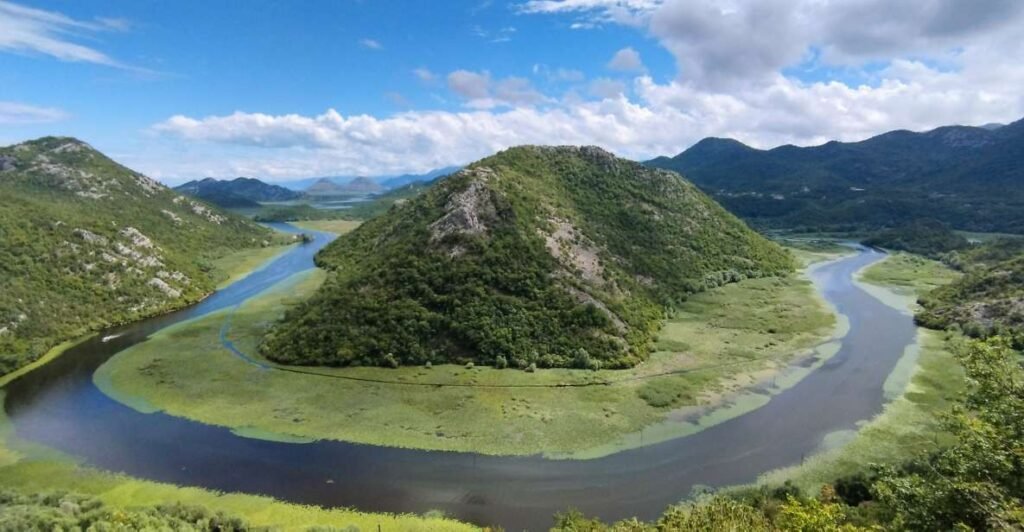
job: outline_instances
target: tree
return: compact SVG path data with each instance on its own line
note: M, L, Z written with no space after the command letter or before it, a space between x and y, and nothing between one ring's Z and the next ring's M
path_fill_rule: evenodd
M877 499L895 512L895 526L899 528L945 530L966 526L972 529L1006 529L1024 526L1024 406L1024 373L1018 361L1019 357L1010 347L1007 340L997 337L984 341L971 341L958 349L957 358L964 367L968 384L968 393L945 418L944 425L955 438L953 445L898 468L882 468L873 490Z

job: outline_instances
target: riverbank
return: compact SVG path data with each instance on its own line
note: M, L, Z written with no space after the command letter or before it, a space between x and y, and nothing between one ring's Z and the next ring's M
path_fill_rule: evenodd
M899 363L885 383L884 390L889 402L882 412L855 431L836 432L827 437L820 452L799 465L770 472L760 478L758 484L779 485L788 480L807 493L814 493L823 485L845 476L868 472L865 468L870 464L897 465L944 444L949 438L940 424L939 416L950 409L951 400L965 388L963 371L950 351L960 338L949 333L918 328L916 343L908 347ZM897 253L861 271L857 277L860 285L885 303L907 313L913 313L917 298L921 293L954 280L959 274L939 262L904 253Z
M426 515L361 512L342 508L329 509L308 505L284 503L269 497L220 492L198 488L180 487L172 484L143 480L90 467L69 456L50 447L19 438L5 408L0 408L0 490L8 489L28 494L36 493L69 492L94 496L115 510L177 503L201 506L243 518L250 526L280 530L306 530L312 527L336 529L442 531L456 532L478 530L475 526L449 519L434 511ZM260 269L253 267L291 249L278 246L245 251L225 258L218 267L227 275L240 278ZM95 337L94 334L60 344L35 362L0 378L0 407L5 404L5 386L17 379L58 360L68 351Z
M72 458L46 447L19 440L4 412L0 408L0 487L26 493L65 491L97 497L109 506L122 509L178 503L201 506L245 519L252 526L288 531L308 530L313 527L331 527L338 530L353 528L360 530L392 530L432 532L470 532L480 528L437 515L390 514L362 512L345 509L326 509L314 506L284 503L268 497L218 492L136 479L123 475L100 471L77 463ZM0 405L5 394L0 389Z
M143 412L157 411L234 429L238 434L286 441L328 439L415 449L466 451L498 455L544 454L557 457L592 458L688 434L738 414L755 403L733 400L748 388L760 388L756 401L767 400L763 390L795 360L807 357L835 331L835 319L804 276L748 280L693 296L664 327L651 360L634 369L614 371L542 370L532 373L509 369L454 366L383 368L288 368L317 375L264 370L231 353L219 341L224 323L230 320L224 336L241 352L256 358L258 342L267 326L292 304L314 292L324 275L315 271L300 275L244 303L230 315L226 311L174 326L113 357L96 372L95 382L105 393ZM704 418L700 410L727 405Z

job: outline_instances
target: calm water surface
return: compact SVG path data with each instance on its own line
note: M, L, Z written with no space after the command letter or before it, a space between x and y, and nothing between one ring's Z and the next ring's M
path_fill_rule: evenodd
M484 525L495 524L510 530L547 530L553 514L571 506L608 520L635 516L650 520L691 492L694 486L720 486L753 481L761 472L798 463L819 448L826 433L848 429L878 413L883 405L883 383L916 333L911 317L881 303L852 283L853 272L883 257L881 253L862 248L858 254L816 269L811 277L822 295L849 319L850 330L837 354L796 385L776 395L765 406L691 436L590 460L551 460L540 457L497 457L464 453L405 450L329 441L306 444L281 443L244 438L224 429L158 413L144 415L109 398L92 385L92 373L111 356L171 324L237 304L293 274L311 268L313 255L333 237L318 232L314 242L291 250L258 271L187 310L110 330L67 351L63 356L7 386L6 409L19 437L57 448L92 466L148 479L220 490L264 494L290 501L327 506L347 506L369 511L416 512L439 509L457 518ZM120 334L105 344L99 337Z

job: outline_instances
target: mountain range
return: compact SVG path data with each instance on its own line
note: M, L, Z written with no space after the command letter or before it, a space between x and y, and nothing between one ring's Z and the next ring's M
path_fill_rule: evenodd
M260 202L266 202L287 201L301 198L303 194L283 187L268 184L253 178L239 177L232 180L219 180L212 178L190 181L175 187L175 191L195 197L223 207L258 207Z
M370 178L359 176L338 176L316 177L287 181L267 181L269 183L299 191L304 191L317 182L326 180L339 185L345 185L361 177L378 183L385 189L390 190L408 184L419 182L429 182L441 176L453 173L461 167L452 166L433 170L419 174L405 174Z
M960 229L980 231L1024 232L1024 130L1024 119L1004 126L990 125L984 127L948 126L925 132L893 131L859 142L833 142L811 147L782 146L768 150L756 149L732 139L706 138L674 157L660 157L647 162L650 166L678 171L735 213L756 225L773 228L824 230L844 230L899 226L921 218L934 218Z
M430 188L362 224L321 251L316 262L331 273L317 294L291 311L265 337L261 352L275 361L294 364L389 365L451 362L543 367L629 367L645 359L665 311L694 292L740 279L787 273L794 267L788 253L759 235L676 174L618 158L596 147L524 147L506 150L435 182Z
M328 178L320 178L304 189L304 195L311 197L357 195L375 194L383 191L384 187L371 179L364 177L357 177L345 183L338 183Z

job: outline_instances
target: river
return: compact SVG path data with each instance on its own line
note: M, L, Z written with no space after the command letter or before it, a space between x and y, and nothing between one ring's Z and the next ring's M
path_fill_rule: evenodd
M331 240L331 235L316 232L314 241L286 252L252 274L188 309L105 331L6 386L5 408L19 437L58 449L89 465L146 479L231 492L262 494L297 503L351 507L366 511L417 512L439 509L456 518L483 525L500 525L509 530L547 530L555 512L573 507L610 521L631 516L652 520L668 506L687 496L695 486L720 486L750 482L766 471L797 463L820 448L824 437L833 431L850 430L881 411L884 404L883 384L916 334L912 318L870 296L852 280L855 272L885 255L862 247L857 254L824 265L811 272L816 289L849 321L849 331L837 353L795 385L777 394L764 406L693 435L588 460L556 460L539 457L498 457L465 453L411 450L339 442L285 443L240 437L229 430L159 413L142 414L104 395L93 385L92 374L108 358L166 326L239 303L290 276L312 267L314 254Z

